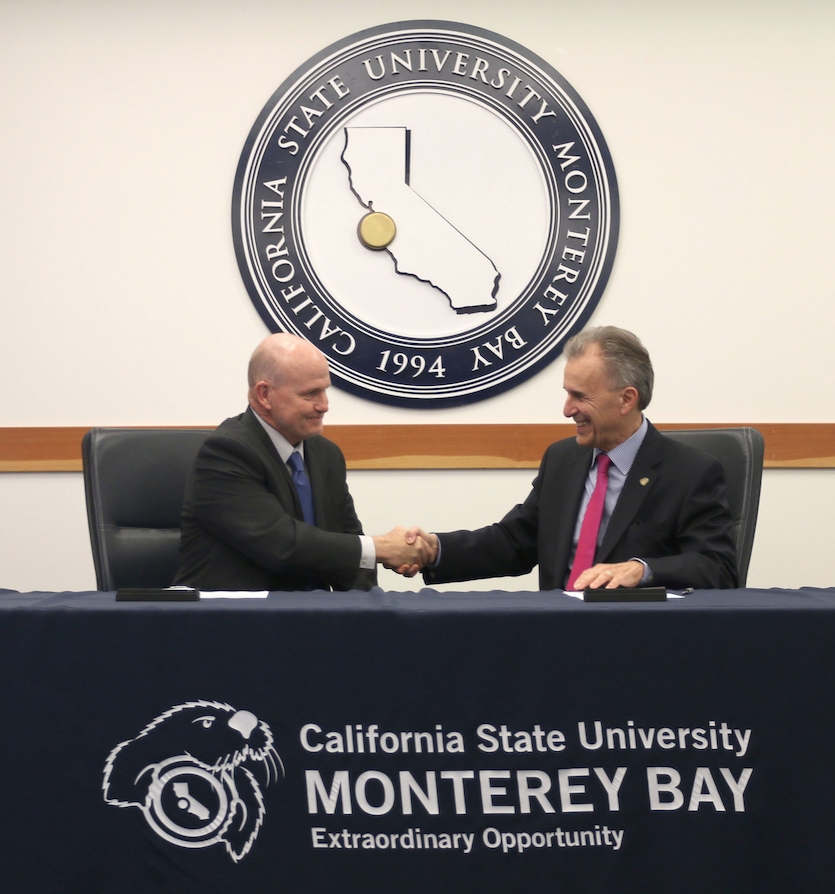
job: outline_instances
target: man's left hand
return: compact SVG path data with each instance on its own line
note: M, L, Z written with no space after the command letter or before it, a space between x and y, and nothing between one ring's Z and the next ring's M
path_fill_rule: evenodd
M600 588L613 589L619 587L628 587L633 588L639 586L644 573L644 567L641 562L632 560L627 562L614 564L597 564L581 573L569 588L579 591L589 588Z

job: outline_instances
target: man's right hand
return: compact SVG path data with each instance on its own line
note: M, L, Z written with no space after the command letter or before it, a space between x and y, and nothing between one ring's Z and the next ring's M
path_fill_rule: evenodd
M413 528L408 531L399 525L386 535L378 535L373 537L378 562L388 568L406 576L411 577L427 564L433 562L437 552L437 539L432 535L426 535L418 528ZM429 538L434 538L434 545L430 542Z
M422 568L435 562L437 558L439 545L438 537L433 533L428 533L419 527L412 527L406 533L405 537L407 544L413 544L415 545L424 544L429 553L427 560L421 565L403 565L393 569L398 573L406 577L414 577Z

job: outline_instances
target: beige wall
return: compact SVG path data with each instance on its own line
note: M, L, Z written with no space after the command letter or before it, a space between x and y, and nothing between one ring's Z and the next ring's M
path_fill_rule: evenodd
M680 2L666 0L486 3L482 2L283 2L275 0L131 2L3 0L0 17L0 426L151 424L211 424L243 409L245 359L265 331L237 272L229 221L233 175L247 132L267 99L293 69L326 45L368 26L417 18L459 20L499 32L550 61L587 101L612 150L621 193L621 238L614 272L592 321L628 326L644 337L656 365L658 387L649 415L655 421L835 421L835 365L832 361L831 241L835 235L835 95L835 5L827 0ZM0 584L18 589L84 589L94 586L79 474L0 475ZM766 471L760 525L749 581L754 586L834 585L828 561L832 546L835 470ZM352 490L368 530L415 521L438 529L486 524L525 496L531 472L352 472ZM546 422L560 419L562 363L557 363L503 396L463 408L432 412L384 407L335 390L329 420L334 423L457 422ZM503 583L510 588L533 585L529 578ZM392 589L418 585L386 577Z

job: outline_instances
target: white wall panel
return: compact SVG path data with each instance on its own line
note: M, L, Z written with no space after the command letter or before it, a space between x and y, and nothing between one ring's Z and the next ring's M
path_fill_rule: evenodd
M657 421L832 422L835 411L835 364L831 360L832 327L831 244L835 231L835 128L831 122L835 87L835 4L822 0L752 3L733 0L555 3L414 2L241 0L236 4L179 0L113 3L90 0L3 0L0 11L0 426L151 424L212 424L243 409L245 360L265 330L244 289L235 262L229 217L234 170L249 129L268 97L297 66L330 43L373 24L420 18L451 19L498 31L547 59L587 101L607 140L620 182L622 222L618 259L593 322L624 325L642 335L655 360L658 385L650 416ZM78 475L0 476L0 582L19 588L91 586ZM832 540L832 515L815 507L835 501L835 476L828 471L769 472L751 583L794 585L782 578L782 544L791 542L816 585L833 582L823 558ZM458 473L451 488L440 473L364 473L354 476L365 518L387 525L392 492L403 494L403 521L442 521L467 505L472 525L497 517L490 494L528 473ZM562 418L560 361L497 399L436 413L385 407L336 391L332 397L331 423L472 422L549 422ZM798 501L810 502L815 526L806 536L796 530ZM444 479L436 492L424 482Z

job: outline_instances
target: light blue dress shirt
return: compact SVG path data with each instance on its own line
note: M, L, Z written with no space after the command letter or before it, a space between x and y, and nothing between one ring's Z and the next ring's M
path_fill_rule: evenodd
M607 452L611 462L609 469L607 489L597 542L599 546L605 534L608 524L638 452L647 433L648 421L643 416L641 425L631 437ZM603 451L594 447L592 461L586 481L585 488L574 530L572 551L569 563L569 569L572 565L586 510L597 481L597 458ZM644 565L644 574L640 583L645 585L651 577L647 563L638 557L633 557Z

